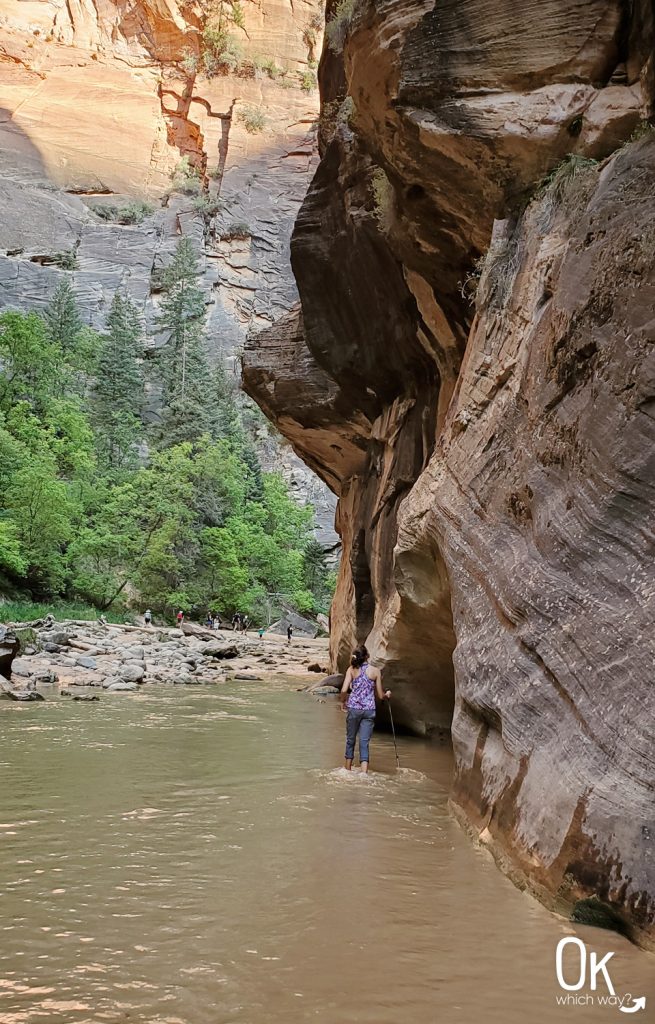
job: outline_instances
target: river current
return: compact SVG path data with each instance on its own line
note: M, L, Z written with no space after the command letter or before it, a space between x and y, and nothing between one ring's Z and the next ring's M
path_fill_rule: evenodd
M75 703L52 694L45 704L0 703L0 850L0 1024L297 1024L438 1024L511 1024L655 1019L654 959L611 933L569 925L514 888L498 871L488 854L470 843L448 812L447 799L452 766L450 752L407 737L398 739L402 769L397 772L391 737L374 734L370 779L340 770L345 720L333 702L320 703L281 682L232 684L215 688L144 688L137 694L104 695L100 703ZM609 971L617 995L647 996L648 1007L630 1017L598 1000L609 995L605 982L567 995L555 978L555 949L560 938L576 934L601 957L613 950Z

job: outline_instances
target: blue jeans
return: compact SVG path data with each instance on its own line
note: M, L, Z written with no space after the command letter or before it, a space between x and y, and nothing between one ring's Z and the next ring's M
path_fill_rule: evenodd
M347 735L345 755L346 759L353 759L356 740L359 733L359 742L360 762L369 762L369 742L374 728L375 716L375 709L360 711L348 710L347 715L346 731Z

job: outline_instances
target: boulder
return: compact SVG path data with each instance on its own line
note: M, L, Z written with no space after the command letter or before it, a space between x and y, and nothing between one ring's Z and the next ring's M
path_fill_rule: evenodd
M106 688L109 692L136 692L138 689L137 683L126 680L119 680L110 683Z
M216 642L209 642L203 649L203 654L209 657L221 660L226 659L231 659L239 656L240 652L238 647L234 644L230 645L221 644Z
M61 653L62 647L58 644L48 641L43 646L44 651L48 653L56 654Z
M9 631L6 627L0 625L0 675L10 680L12 663L19 649L19 643L18 639L13 632Z
M333 674L322 679L318 685L322 687L333 687L340 690L343 684L344 678L344 674ZM310 689L314 690L317 684L313 684Z
M118 672L123 680L137 683L143 680L145 673L145 669L141 664L133 662L129 662L120 666Z
M63 630L50 630L48 631L42 631L39 635L39 640L43 643L52 643L61 646L68 646L70 639L74 638L75 634L70 634Z
M97 664L94 658L86 655L78 656L75 660L76 664L81 667L91 670L95 670L97 668Z
M332 696L337 696L341 690L338 687L321 685L311 687L310 691L313 695Z
M42 694L35 690L19 689L13 689L9 690L4 690L3 695L8 698L15 701L44 701L45 699Z
M44 670L40 671L37 671L33 674L32 679L34 683L53 684L58 681L58 676L51 670Z
M12 675L28 678L34 674L33 670L29 663L24 658L14 658L11 668Z
M281 618L268 627L268 632L282 635L286 635L289 626L292 627L294 635L315 638L320 630L317 623L289 610L288 609Z
M72 697L73 701L82 701L86 702L93 701L99 701L100 699L99 695L95 694L73 694Z

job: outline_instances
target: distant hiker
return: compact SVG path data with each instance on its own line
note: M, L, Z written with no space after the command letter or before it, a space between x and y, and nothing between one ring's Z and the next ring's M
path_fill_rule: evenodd
M259 638L262 639L265 631L263 627L260 627L258 631Z
M149 609L147 609L144 614L144 621L146 626L150 626L152 621L152 611Z
M367 774L369 762L369 742L374 728L376 707L375 696L382 700L391 698L391 690L383 691L380 670L371 666L368 661L369 655L365 645L360 645L352 653L351 664L346 673L340 696L342 710L347 710L345 764L346 770L351 770L357 737L359 736L359 753L362 772Z
M290 623L287 629L287 634L288 642L290 645L292 638L293 632L293 628L291 624Z
M213 629L213 622L211 610L207 612L206 622L206 626L211 629L212 627Z
M181 629L183 624L184 618L184 614L183 610L180 609L178 612L176 617L177 621L177 624Z
M239 613L235 613L232 620L233 629L234 631L238 631L240 619Z
M243 624L243 631L247 631L248 627L250 623L250 620L248 616L244 616L242 626Z

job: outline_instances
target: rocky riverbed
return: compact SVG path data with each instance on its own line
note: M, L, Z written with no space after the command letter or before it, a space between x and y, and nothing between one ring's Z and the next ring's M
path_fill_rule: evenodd
M322 681L328 670L327 640L295 636L290 644L280 635L215 631L187 624L184 632L178 628L140 627L79 621L10 624L1 628L0 644L6 653L0 666L0 695L12 699L36 699L54 693L74 699L91 699L103 690L111 692L135 692L144 685L211 685L233 680L257 680L276 675L297 676L299 689Z

